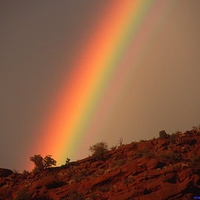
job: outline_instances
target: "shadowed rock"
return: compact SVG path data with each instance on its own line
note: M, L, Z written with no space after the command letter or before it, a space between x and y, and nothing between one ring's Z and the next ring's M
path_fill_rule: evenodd
M17 196L22 195L20 198L30 197L36 200L48 200L53 199L64 200L68 199L73 200L94 200L129 200L134 199L139 200L184 200L193 199L193 195L200 195L200 129L172 135L168 135L164 130L160 132L159 138L147 141L135 142L125 145L120 146L105 153L104 160L93 157L89 157L75 162L70 162L60 167L48 168L37 173L30 172L26 175L12 172L11 170L0 168L0 200L15 200Z
M14 173L13 172L13 171L9 169L1 168L0 169L0 177L6 177Z

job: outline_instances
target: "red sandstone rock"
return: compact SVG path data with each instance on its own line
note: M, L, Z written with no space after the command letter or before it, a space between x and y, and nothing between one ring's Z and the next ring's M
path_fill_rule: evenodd
M158 160L159 159L153 158L151 159L147 162L147 170L151 170L155 169L159 167L160 163Z
M11 170L0 169L0 200L14 200L22 189L26 188L25 192L30 193L33 199L52 199L59 200L63 199L78 200L84 199L91 200L126 200L130 199L139 200L184 200L192 199L194 194L200 194L200 167L198 163L198 156L200 156L200 132L192 130L176 135L176 143L171 143L170 139L154 139L142 142L123 145L116 149L105 153L104 160L99 160L93 157L89 157L70 164L66 166L51 168L43 170L38 174L31 173L25 176L20 174L13 174ZM170 155L172 160L164 164L160 162L160 157ZM183 159L177 161L172 159L176 159L172 154L179 153ZM145 149L142 154L137 154Z

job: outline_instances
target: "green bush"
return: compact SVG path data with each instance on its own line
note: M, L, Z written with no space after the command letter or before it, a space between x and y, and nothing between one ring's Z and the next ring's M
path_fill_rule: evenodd
M24 169L22 173L23 177L24 178L28 178L26 177L30 174L29 171L25 170Z
M164 131L166 130L161 130L159 133L159 138L163 139L167 139L171 136Z
M44 168L47 168L53 166L53 165L56 166L56 162L52 157L51 155L46 155L48 156L45 156L43 160L44 166Z
M26 190L28 189L27 188L22 188L24 189L19 190L15 199L16 200L32 200L32 197L30 196L32 196L30 192Z
M144 148L140 150L137 152L137 157L141 157L146 156L149 158L153 158L154 157L154 153L149 149L148 148Z
M170 135L169 139L171 144L176 144L177 142L177 138L179 134L180 133L174 133Z
M109 149L113 150L116 150L117 149L117 145L113 146Z
M200 166L200 157L196 155L193 154L191 157L190 161L190 165L191 167L195 167L199 168Z
M92 146L91 145L89 149L92 153L92 156L97 157L98 157L98 158L103 156L104 153L108 151L108 146L106 142L100 142L96 144Z
M35 155L32 157L30 157L30 159L33 163L34 162L35 167L34 170L36 172L41 170L52 166L52 165L56 165L56 161L50 156L52 155L48 155L43 158L41 155Z
M35 155L32 157L30 157L30 160L34 163L35 167L34 169L36 170L40 170L44 169L43 158L41 155Z
M178 162L183 161L183 159L181 153L177 152L171 152L167 154L166 153L162 153L160 154L160 158L162 162L167 163L173 164Z

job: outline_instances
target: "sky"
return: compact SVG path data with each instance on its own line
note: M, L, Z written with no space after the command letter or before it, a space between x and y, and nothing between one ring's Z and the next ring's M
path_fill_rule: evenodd
M100 34L102 30L108 30L109 26L101 29L97 27L108 22L106 16L114 9L115 5L125 5L127 1L133 3L137 2L133 0L118 1L96 0L39 1L11 0L0 0L0 7L0 135L0 167L21 170L30 169L29 158L35 154L51 154L58 161L61 156L75 160L83 158L89 155L89 146L101 141L106 141L109 146L116 145L122 137L124 143L157 137L160 130L164 130L168 133L190 130L194 126L200 125L200 55L200 22L200 0L191 1L185 0L163 0L158 9L149 14L144 15L146 20L140 21L140 28L135 28L134 36L125 36L132 39L127 40L127 52L124 56L124 64L116 70L105 70L111 68L108 64L104 71L104 81L100 81L103 92L99 95L92 108L92 114L80 114L80 118L87 124L87 128L80 128L74 136L71 132L67 135L58 133L60 129L48 135L48 131L57 127L54 123L56 118L61 119L58 109L68 114L68 119L73 118L73 110L58 103L61 99L66 102L74 95L75 81L82 77L79 91L87 91L81 87L87 81L83 75L77 76L77 65L82 65L77 61L84 63L84 53L92 57L101 45L101 40L89 50L90 42L96 33ZM141 6L149 4L145 12L153 10L158 1L142 0ZM92 96L98 90L97 86L86 96ZM81 124L81 120L74 122L75 130ZM64 142L72 149L69 154L66 146L66 153ZM80 96L73 96L83 100L87 97L82 97L80 92ZM65 135L65 141L59 145L59 141L63 140ZM97 37L105 39L103 34ZM61 125L66 122L58 120ZM113 11L113 18L108 18L114 20L115 16ZM64 164L63 158L59 164ZM91 69L85 73L90 74ZM132 12L138 12L133 8Z

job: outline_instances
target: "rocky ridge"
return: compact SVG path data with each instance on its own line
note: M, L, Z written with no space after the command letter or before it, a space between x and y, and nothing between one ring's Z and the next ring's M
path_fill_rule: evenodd
M195 195L200 195L200 128L194 128L184 133L179 132L171 135L166 134L161 131L159 138L146 141L135 142L125 145L118 146L107 152L100 159L91 156L84 159L69 163L60 167L54 167L42 170L38 173L31 172L17 173L7 169L0 169L0 200L68 200L156 200L184 200L193 199Z

